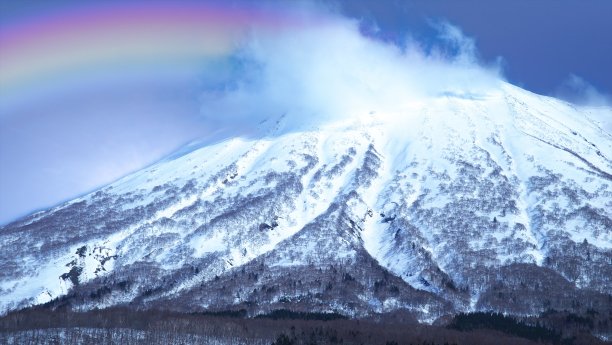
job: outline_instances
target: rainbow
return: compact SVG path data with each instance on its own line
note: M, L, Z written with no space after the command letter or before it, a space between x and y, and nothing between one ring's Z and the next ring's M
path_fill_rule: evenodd
M185 70L185 66L194 66L208 60L221 58L233 54L241 38L252 27L276 30L300 24L298 16L287 15L287 9L264 9L244 4L239 6L185 1L161 2L130 1L126 2L93 2L68 8L61 8L28 17L0 23L0 102L9 98L23 96L36 90L56 89L68 85L73 88L88 76L112 75L125 77L134 71L140 76L161 71Z

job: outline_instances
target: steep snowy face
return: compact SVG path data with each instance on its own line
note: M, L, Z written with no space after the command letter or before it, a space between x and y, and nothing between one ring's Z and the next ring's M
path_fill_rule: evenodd
M83 309L129 303L183 310L212 310L245 309L254 314L280 308L361 315L406 308L426 322L448 312L487 309L531 314L551 308L577 308L570 301L586 299L597 308L611 308L607 293L612 290L612 137L589 118L589 111L550 98L534 95L507 84L483 96L447 94L407 106L402 113L377 113L375 108L337 122L318 123L295 131L283 129L285 118L269 120L270 135L259 139L236 138L174 156L86 196L0 228L1 253L0 302L5 311L66 296L62 301ZM523 302L508 304L508 297L519 293Z

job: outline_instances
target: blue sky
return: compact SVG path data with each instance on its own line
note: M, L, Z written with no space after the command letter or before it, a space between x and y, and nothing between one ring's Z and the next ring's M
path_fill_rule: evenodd
M556 95L560 88L573 79L572 75L577 76L592 85L601 92L609 95L612 90L612 2L604 0L583 1L575 0L544 0L532 1L524 0L508 1L498 0L478 1L474 0L458 1L423 0L415 1L380 1L357 0L344 3L343 11L349 15L373 23L379 27L382 35L401 41L406 33L428 40L433 34L428 21L445 20L461 28L467 36L475 38L479 52L484 60L493 60L500 56L503 60L504 74L509 81L526 89L545 95Z
M195 139L214 140L228 133L241 134L248 132L248 123L231 117L220 119L209 114L238 106L235 95L203 105L219 88L253 76L245 72L245 62L233 56L225 61L208 61L208 67L195 71L189 69L177 71L176 75L128 82L123 80L106 81L86 90L71 90L56 97L28 98L27 105L0 111L0 225L39 208L48 207L96 188L153 162ZM500 73L510 82L537 93L560 97L578 103L601 104L609 102L612 91L612 2L603 0L475 1L432 0L426 1L376 1L355 0L343 2L300 3L300 11L326 11L359 21L360 33L391 45L403 47L413 40L425 49L448 49L451 58L464 54L460 49L464 43L473 44L476 50L468 53L482 66L501 69ZM70 9L76 2L68 1L28 2L30 1L0 1L0 25ZM440 26L449 23L464 33L457 46L441 36ZM279 42L270 43L271 51L286 48ZM266 2L267 8L281 7L281 2ZM2 56L0 52L0 81L2 77ZM245 103L263 112L270 110ZM268 59L274 55L260 52ZM237 2L234 6L243 6L244 2Z

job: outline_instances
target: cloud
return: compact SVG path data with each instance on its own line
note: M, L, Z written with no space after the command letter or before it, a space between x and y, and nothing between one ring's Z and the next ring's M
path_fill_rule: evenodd
M612 100L611 96L599 92L594 86L584 79L574 74L570 74L567 78L557 89L555 93L557 97L579 105L600 106L604 106L612 104Z
M305 25L276 32L253 28L238 53L233 58L233 70L224 81L204 91L202 95L202 115L213 127L224 130L230 135L255 135L257 124L266 119L285 115L289 120L288 130L295 130L320 121L337 120L375 111L401 114L409 105L427 98L447 94L462 95L478 95L485 94L499 85L500 77L497 66L482 66L478 60L474 41L464 36L460 29L447 23L438 23L439 37L437 43L428 49L418 41L410 40L401 46L364 36L360 31L358 21L329 16L313 25Z
M591 107L588 112L591 118L598 122L605 131L612 134L612 114L611 110L612 102L612 96L603 93L597 90L594 86L584 79L574 74L570 74L566 80L556 89L554 96L561 99L568 101L577 105Z
M460 28L445 21L440 22L430 21L430 25L439 31L438 38L442 41L442 46L434 46L435 51L446 50L450 50L450 52L442 55L455 61L465 64L476 64L478 53L476 47L475 40L464 35Z

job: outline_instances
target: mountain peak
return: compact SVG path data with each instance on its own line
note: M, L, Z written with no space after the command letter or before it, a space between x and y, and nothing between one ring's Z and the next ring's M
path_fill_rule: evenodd
M262 135L232 138L208 145L195 145L88 195L5 226L0 231L0 240L6 250L0 259L5 265L0 291L2 308L8 310L61 298L75 308L87 309L132 303L144 307L164 307L184 311L243 309L254 315L277 308L359 315L406 309L428 323L447 313L481 310L511 311L520 314L534 314L549 308L573 308L557 288L562 287L606 307L609 303L612 245L611 136L589 117L588 110L504 84L487 94L446 93L417 102L410 101L396 111L367 108L353 115L298 121L289 113L260 123ZM507 304L498 294L514 294L527 290L522 304ZM524 275L543 289L525 288Z

